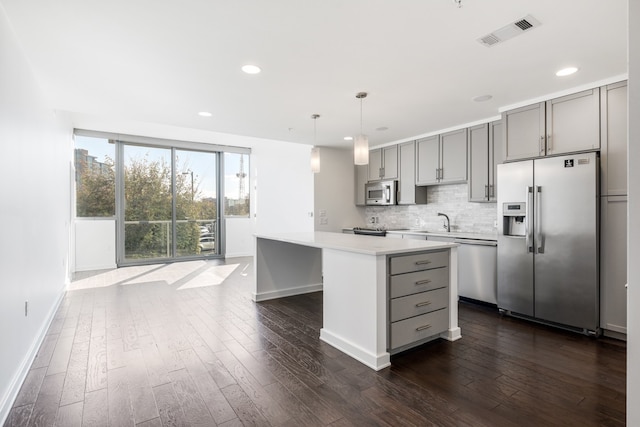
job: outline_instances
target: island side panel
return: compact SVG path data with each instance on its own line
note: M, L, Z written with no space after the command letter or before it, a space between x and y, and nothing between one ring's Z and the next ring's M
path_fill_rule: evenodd
M451 341L455 341L461 338L461 330L458 324L458 247L457 246L450 248L449 270L450 276L449 313L449 329L440 335L441 338Z
M329 249L323 249L324 292L323 303L323 326L320 337L321 339L375 370L379 370L390 365L390 356L387 350L387 298L386 275L386 255L379 256Z
M256 250L254 273L254 290L251 297L255 301L261 301L322 290L322 249L257 237L255 246Z

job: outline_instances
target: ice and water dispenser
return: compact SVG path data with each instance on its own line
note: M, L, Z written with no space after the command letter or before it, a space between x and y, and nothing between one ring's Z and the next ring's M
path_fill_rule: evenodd
M503 204L503 235L525 237L526 229L526 203L522 202L511 202Z

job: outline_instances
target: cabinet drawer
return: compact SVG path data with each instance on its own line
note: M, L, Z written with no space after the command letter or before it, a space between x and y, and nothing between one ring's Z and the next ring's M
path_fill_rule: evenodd
M411 343L417 341L436 335L448 329L448 308L439 310L393 323L391 325L390 349L398 348Z
M392 322L420 315L447 307L448 305L449 287L398 298L391 300L390 317Z
M389 292L390 298L396 298L440 288L448 287L449 283L449 267L442 267L440 268L392 276L390 278L390 290Z
M392 275L405 273L441 267L447 266L449 261L449 251L439 251L437 252L428 252L414 255L400 256L391 258L390 267L390 274Z

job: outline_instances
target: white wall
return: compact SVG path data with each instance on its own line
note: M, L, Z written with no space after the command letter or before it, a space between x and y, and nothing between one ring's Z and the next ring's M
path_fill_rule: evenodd
M640 168L634 167L640 164L640 123L637 119L640 114L640 0L629 0L629 78L628 82L629 94L629 129L628 206L628 279L627 380L627 426L640 426L640 359L640 310L635 309L635 305L640 303L640 264L636 261L640 260L640 209Z
M86 271L108 269L116 268L116 221L112 219L87 219L81 218L75 220L73 234L74 249L75 255L72 271Z
M0 362L0 425L4 421L64 291L68 277L69 257L70 184L72 153L71 127L68 121L48 107L8 22L4 9L0 6L0 137L2 152L0 158L0 174L2 205L0 212L1 235L0 240ZM29 314L25 317L25 301L29 301Z
M358 226L364 222L364 208L356 208L354 199L355 177L353 158L353 152L349 149L344 149L320 147L321 167L320 172L314 175L314 219L316 231L328 231L339 232L343 228Z

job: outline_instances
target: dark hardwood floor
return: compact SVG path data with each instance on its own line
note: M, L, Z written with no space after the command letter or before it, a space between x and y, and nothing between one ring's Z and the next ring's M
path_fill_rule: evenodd
M140 267L86 275L75 280L66 295L4 426L238 426L242 425L305 426L354 426L373 425L396 426L622 426L625 422L626 345L622 342L605 338L595 339L499 315L495 310L460 302L460 322L463 338L455 343L437 340L392 358L392 367L375 372L317 339L322 322L322 293L316 293L255 304L249 299L253 271L250 258L229 260L228 265L214 261Z

